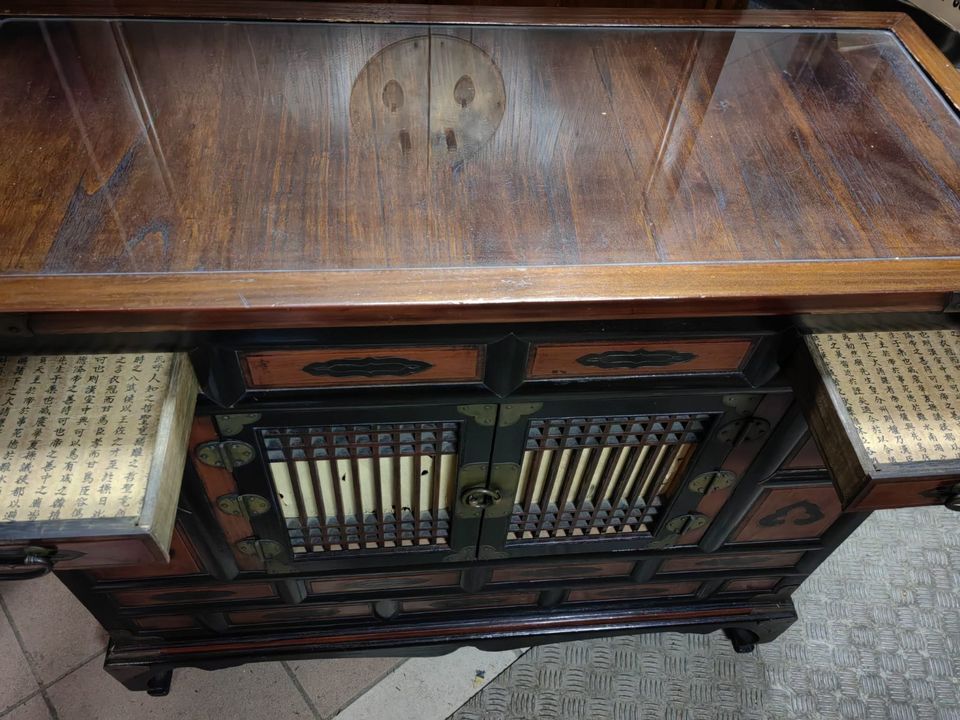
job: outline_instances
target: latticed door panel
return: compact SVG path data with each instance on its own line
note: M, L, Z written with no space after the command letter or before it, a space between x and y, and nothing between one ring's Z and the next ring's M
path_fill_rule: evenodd
M261 495L270 503L270 511L250 519L258 536L281 544L291 565L342 560L354 564L396 553L410 557L412 562L433 562L446 553L475 551L480 519L456 518L462 466L488 462L493 440L492 422L484 425L457 407L417 407L413 406L312 411L280 411L262 414L236 435L255 449L256 460L233 471L243 492Z
M635 548L675 533L668 527L671 520L693 512L701 496L690 488L691 478L700 473L718 469L731 449L730 432L719 432L750 408L721 395L577 400L542 403L519 421L498 428L493 457L501 478L517 477L513 486L500 479L496 487L511 501L503 513L485 513L480 546L515 557L560 552L592 552L614 548Z
M513 510L507 535L507 544L533 542L548 538L586 538L630 534L648 534L663 503L684 473L713 418L708 413L690 414L575 417L531 420L528 424L525 448Z
M267 455L271 478L289 534L292 549L295 554L367 549L391 549L415 546L448 546L457 478L458 447L462 434L462 422L420 422L416 423L383 423L260 429L259 434Z

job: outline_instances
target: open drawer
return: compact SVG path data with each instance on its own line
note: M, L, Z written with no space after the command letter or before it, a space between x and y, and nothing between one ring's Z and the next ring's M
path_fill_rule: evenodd
M922 330L889 332L815 333L805 336L795 362L793 382L812 434L835 481L844 509L854 511L941 504L960 511L960 332L953 330Z
M135 354L20 356L0 357L0 580L42 575L54 565L71 570L167 560L185 462L189 429L199 388L186 354L141 353Z

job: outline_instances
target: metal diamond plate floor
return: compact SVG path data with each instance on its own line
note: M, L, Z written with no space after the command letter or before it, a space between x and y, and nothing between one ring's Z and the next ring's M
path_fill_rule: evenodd
M793 596L801 619L780 638L748 655L736 655L721 634L697 635L665 634L605 639L545 646L531 650L451 717L460 720L578 719L645 720L649 718L680 720L887 718L894 720L960 720L960 515L941 508L875 512Z

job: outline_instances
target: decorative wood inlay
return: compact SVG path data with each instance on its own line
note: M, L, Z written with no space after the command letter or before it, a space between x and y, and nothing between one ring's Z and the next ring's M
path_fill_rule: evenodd
M145 630L170 630L193 629L198 627L196 620L192 616L172 615L159 615L155 616L145 616L133 619L133 623L138 627Z
M720 593L735 593L754 592L771 591L778 585L782 578L778 577L762 577L727 581L722 587Z
M724 570L778 568L789 568L795 566L803 556L804 552L784 552L776 553L729 554L700 557L688 557L667 559L662 565L659 571L663 573Z
M230 584L193 586L178 588L172 587L115 591L109 594L120 607L137 607L149 605L208 603L213 603L237 600L269 599L276 596L276 590L271 583L234 583Z
M960 460L960 330L924 330L920 331L847 333L820 333L808 336L839 394L859 441L875 468L903 463Z
M405 589L448 587L457 587L460 582L460 571L445 571L443 572L419 572L384 574L356 575L313 580L308 583L309 593L317 595L356 592L366 592Z
M668 583L638 584L609 587L603 587L588 589L579 589L571 590L567 598L567 602L587 602L610 601L625 599L638 599L652 597L676 597L693 595L700 587L700 582L683 582L681 583Z
M675 341L584 343L544 343L533 346L528 364L527 378L532 379L547 379L560 377L617 376L627 377L671 373L676 374L734 372L742 367L754 343L752 340L723 338Z
M818 538L838 519L841 513L840 501L832 484L806 484L799 487L775 487L766 489L734 534L733 542L754 542L809 539Z
M632 560L612 562L580 563L570 562L559 565L514 565L494 568L490 578L490 583L526 582L549 581L571 579L586 579L604 577L629 576L635 564Z
M402 602L402 613L408 613L454 611L470 609L495 609L511 607L536 605L540 593L532 592L517 592L514 593L467 595L450 598L437 599L409 600Z
M479 382L482 378L484 352L480 346L375 347L332 347L245 353L241 360L248 386L253 389L269 389L311 387L334 387L366 385Z
M450 518L457 478L461 424L457 422L422 422L297 428L259 429L269 465L271 476L287 526L295 555L327 551L448 545Z
M623 534L647 534L660 506L677 485L712 419L707 413L683 415L565 418L529 421L526 445L507 542L535 542L541 539L607 537Z
M372 615L370 603L339 603L335 605L312 605L287 608L244 610L227 613L227 621L233 625L250 625L304 621L320 621L332 618L357 617L363 617Z

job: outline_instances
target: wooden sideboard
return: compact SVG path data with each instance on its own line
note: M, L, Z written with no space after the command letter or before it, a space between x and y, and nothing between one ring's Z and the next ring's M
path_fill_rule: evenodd
M173 669L295 657L438 653L466 644L492 649L618 633L724 631L739 652L775 638L797 618L790 594L875 509L960 503L960 78L910 20L895 14L371 5L229 3L37 5L0 24L0 468L0 556L8 579L54 571L111 634L105 668L131 688L166 693Z

